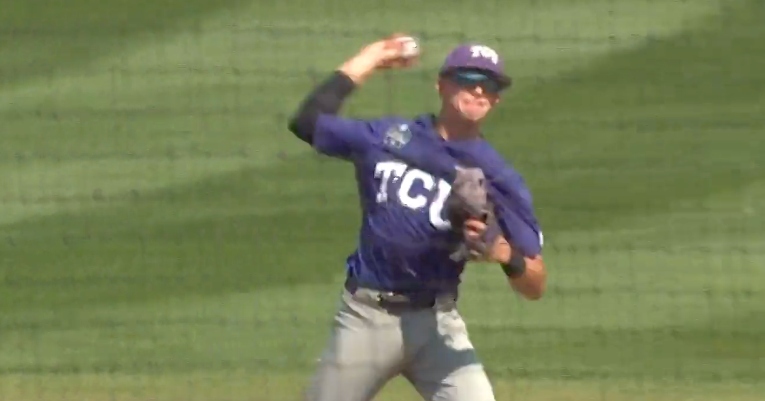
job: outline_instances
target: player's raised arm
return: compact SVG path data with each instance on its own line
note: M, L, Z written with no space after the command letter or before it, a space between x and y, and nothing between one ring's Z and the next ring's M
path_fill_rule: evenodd
M363 146L371 139L364 135L372 130L366 121L341 118L337 116L345 100L372 74L378 69L407 67L413 64L419 52L413 39L398 34L389 38L374 42L366 46L358 53L343 63L328 77L308 94L290 120L287 128L299 138L323 153L331 156L346 157Z

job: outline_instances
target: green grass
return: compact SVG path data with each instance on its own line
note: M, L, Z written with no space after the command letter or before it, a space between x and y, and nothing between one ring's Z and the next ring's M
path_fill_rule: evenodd
M297 400L326 337L342 279L344 258L353 248L359 216L352 172L344 164L315 157L285 130L285 119L312 83L369 40L393 30L413 31L423 38L423 63L417 70L375 77L345 110L358 116L429 111L435 107L433 74L448 48L466 38L486 41L504 54L518 84L488 123L487 135L528 179L545 232L551 289L540 303L522 302L509 292L494 266L474 266L467 271L462 307L475 344L495 384L498 400L753 401L765 394L765 272L765 146L760 136L765 126L765 4L754 0L582 0L481 2L354 2L343 0L278 4L264 1L54 1L41 8L23 0L7 2L0 17L0 383L1 400ZM410 387L397 380L380 395L385 400L417 399Z

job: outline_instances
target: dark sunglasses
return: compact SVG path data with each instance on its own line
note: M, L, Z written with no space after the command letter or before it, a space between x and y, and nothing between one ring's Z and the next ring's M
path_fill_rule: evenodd
M500 82L491 75L481 71L467 70L460 71L453 71L446 76L449 80L461 87L466 88L471 88L479 86L487 93L494 94L501 92L504 88Z

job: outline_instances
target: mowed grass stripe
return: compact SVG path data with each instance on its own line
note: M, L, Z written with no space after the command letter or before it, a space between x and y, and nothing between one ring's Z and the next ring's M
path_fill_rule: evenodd
M303 376L291 374L254 375L247 373L233 371L219 374L175 375L164 376L162 380L150 375L61 375L45 381L49 385L41 389L40 383L25 376L5 376L3 382L7 384L0 393L7 398L21 401L45 399L53 399L65 401L101 401L116 398L127 401L142 401L148 398L158 401L188 401L225 400L283 401L299 399L305 389ZM737 401L760 401L763 388L758 385L735 383L676 383L671 386L635 380L616 380L604 382L598 380L570 381L501 378L496 376L492 378L498 401L508 401L520 398L536 401L590 401L594 399L610 401L694 401L708 399L726 399L732 394L737 394ZM404 380L394 380L377 399L382 401L415 400L419 397Z
M0 21L0 65L1 89L5 90L36 80L44 82L61 73L76 71L101 58L117 55L135 44L141 44L190 27L201 18L206 19L224 9L240 7L251 2L246 0L228 0L212 2L201 0L137 0L111 0L107 2L95 2L83 0L65 2L49 1L42 6L24 1L11 1L4 5Z

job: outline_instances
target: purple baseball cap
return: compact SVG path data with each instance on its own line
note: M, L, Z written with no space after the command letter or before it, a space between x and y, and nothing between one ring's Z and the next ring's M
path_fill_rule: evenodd
M463 44L453 49L446 58L439 72L440 75L448 74L456 70L479 70L489 75L499 83L504 89L512 85L512 79L504 72L504 62L495 50L490 47L484 45L470 43L472 44Z

